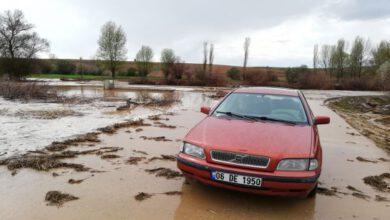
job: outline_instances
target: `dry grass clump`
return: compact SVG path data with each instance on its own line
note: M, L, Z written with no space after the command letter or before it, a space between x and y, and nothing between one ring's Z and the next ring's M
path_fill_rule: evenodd
M48 171L52 169L61 168L70 168L76 171L81 172L90 170L88 168L81 164L70 163L62 162L56 156L48 155L31 155L25 154L27 155L18 156L4 159L0 161L0 166L7 166L8 169L12 171L17 170L23 168L29 168L34 169L40 171Z
M168 125L159 121L155 121L157 122L154 122L154 125L158 126L156 127L165 128L174 129L177 127L173 125Z
M102 148L80 151L75 151L71 150L63 151L58 152L58 151L53 152L47 151L32 151L28 153L22 155L14 156L0 160L0 166L7 166L8 170L15 171L19 169L26 168L34 169L40 171L50 171L51 169L62 168L70 168L76 171L81 172L90 170L90 169L81 164L62 162L61 159L65 159L74 158L80 155L90 155L88 154L103 155L101 159L106 159L120 156L114 155L108 153L116 152L124 149L117 147L102 147Z
M10 81L8 82L4 82L0 83L0 95L6 99L13 100L17 99L26 101L31 100L56 100L59 98L55 90L51 89L48 85L35 83L36 82L16 82Z
M176 103L180 103L180 98L177 93L172 92L168 92L164 93L160 98L160 96L158 97L152 96L149 92L145 91L139 91L135 100L135 102L141 105L155 107L168 107Z
M219 99L224 97L229 93L226 91L222 90L218 90L217 92L213 94L208 96L210 98L215 99Z
M379 191L386 192L390 192L390 185L385 181L386 177L388 179L390 179L390 173L384 173L380 175L364 177L363 179L364 183L365 183L371 186Z
M62 109L64 110L37 110L31 111L21 110L15 113L14 116L22 118L27 118L44 119L49 120L56 119L64 117L73 116L82 116L83 114L72 110L66 109Z
M103 154L101 157L101 159L113 159L120 158L120 156L119 155L111 154Z
M129 157L129 159L125 162L128 164L132 165L136 165L141 161L147 158L145 157L139 157L131 156L133 157Z
M46 193L45 200L49 202L48 205L53 205L60 206L64 203L70 201L79 199L78 197L65 193L63 193L59 191L50 191Z
M134 120L118 123L115 124L111 126L107 126L102 128L99 128L98 130L104 133L112 134L116 132L118 129L132 127L150 126L151 126L151 124L145 123L143 119L138 119L140 120Z
M145 171L151 174L155 174L157 178L158 177L164 177L168 179L174 179L172 178L182 177L183 175L183 174L177 171L172 170L168 168L160 167L159 168L151 169L146 169Z
M59 141L51 142L53 143L46 147L45 148L46 150L51 151L61 151L71 146L76 146L80 143L89 142L100 142L99 138L98 137L98 133L94 132L91 132L86 134L76 136L75 138L71 138L64 141L58 142Z
M135 199L138 201L142 201L146 199L150 198L154 195L152 194L147 193L142 192L138 193L135 197Z
M141 136L139 137L145 140L149 140L160 141L166 142L171 141L173 140L168 139L164 136L151 137Z
M153 157L148 160L150 163L150 161L159 160L175 161L176 161L176 157L173 155L161 155L161 157Z

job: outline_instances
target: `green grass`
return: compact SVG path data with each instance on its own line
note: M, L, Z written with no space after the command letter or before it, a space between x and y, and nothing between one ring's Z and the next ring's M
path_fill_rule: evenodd
M76 79L80 79L82 78L81 75L77 74L33 74L29 76L33 78L43 78L58 79L63 78ZM92 75L83 75L83 79L90 80L100 80L111 79L111 76ZM125 76L116 76L116 79L125 79L138 78L135 76L136 77ZM150 79L153 79L157 77L155 77L150 77Z
M44 78L57 79L64 78L77 79L81 78L81 75L75 74L33 74L29 77L36 78ZM111 77L107 76L89 75L83 75L84 80L85 79L92 80L101 80L108 79Z

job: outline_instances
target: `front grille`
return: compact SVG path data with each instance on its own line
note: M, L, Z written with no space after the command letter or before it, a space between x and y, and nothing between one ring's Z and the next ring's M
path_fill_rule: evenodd
M223 163L236 165L250 167L262 168L266 168L267 167L269 162L269 158L267 157L261 156L257 156L245 154L231 152L221 151L212 150L211 153L211 159L214 161Z

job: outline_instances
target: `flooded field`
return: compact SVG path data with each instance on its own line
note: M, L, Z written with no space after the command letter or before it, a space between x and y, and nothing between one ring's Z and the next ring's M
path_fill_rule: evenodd
M87 153L64 159L65 162L81 164L91 169L80 172L73 169L59 168L46 171L37 171L30 169L18 169L13 173L4 166L0 166L0 219L190 219L390 219L390 196L389 192L379 190L363 182L364 178L390 172L389 154L375 146L374 142L361 135L338 115L323 104L324 100L332 97L358 95L382 95L374 92L324 91L303 91L315 115L327 115L331 117L331 125L319 126L324 158L320 181L321 193L311 199L267 197L229 191L206 186L193 181L186 181L177 171L174 156L179 150L183 136L205 116L198 111L201 105L210 106L218 100L208 97L215 93L209 89L181 87L153 87L121 85L119 89L112 91L105 91L95 82L84 85L74 82L65 85L58 82L48 82L55 84L62 95L94 99L92 103L72 105L12 102L0 99L1 137L0 152L9 154L39 149L56 140L64 140L73 135L94 131L98 128L129 119L146 118L142 124L134 126L124 126L113 131L107 130L98 136L99 142L83 142L73 146L67 146L67 150ZM157 97L169 94L179 98L180 102L163 108L140 106L130 110L117 111L118 107L124 105L126 99L144 95ZM59 114L52 113L54 119L40 118L43 114L28 114L29 111L46 111L68 113L63 117ZM52 192L68 193L69 202L59 203L50 199L55 195L60 196ZM147 116L160 114L157 118ZM20 117L19 111L26 113ZM111 152L106 149L117 149ZM360 158L366 159L374 162L365 161Z
M140 118L145 118L150 115L168 111L175 112L181 109L185 109L198 108L202 103L207 104L211 104L212 100L208 98L207 93L197 92L189 93L181 90L175 91L166 89L141 91L138 86L132 89L105 90L96 82L90 82L86 84L82 84L75 82L67 82L61 83L56 80L52 81L48 81L49 85L57 86L58 93L67 97L75 97L81 99L93 99L85 104L68 104L48 103L32 102L26 103L15 101L7 101L0 97L0 121L2 128L0 131L0 155L39 149L49 144L53 141L59 141L74 135L90 132L102 127L121 121ZM140 107L134 108L124 111L117 111L117 108L124 105L126 100L130 98L134 99L142 93L149 96L160 97L166 95L172 95L181 100L173 106L166 108L144 108Z

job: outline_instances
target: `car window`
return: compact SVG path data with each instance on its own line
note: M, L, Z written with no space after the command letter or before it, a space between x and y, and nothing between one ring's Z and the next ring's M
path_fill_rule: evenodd
M301 101L299 97L292 96L276 95L263 94L245 93L232 93L223 101L213 113L216 116L227 115L223 113L229 112L234 114L238 114L244 116L259 117L263 117L297 123L307 123L307 118Z

